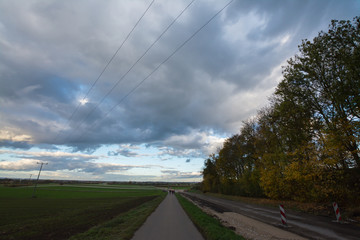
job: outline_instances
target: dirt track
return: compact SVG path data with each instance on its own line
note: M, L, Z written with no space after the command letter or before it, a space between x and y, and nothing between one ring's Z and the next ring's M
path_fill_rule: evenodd
M331 218L315 216L307 214L287 211L288 227L286 228L281 227L279 209L276 208L266 207L238 202L207 196L201 194L185 193L188 197L199 204L203 209L210 209L215 216L225 221L226 217L228 223L231 221L250 225L244 228L249 232L253 231L258 233L258 237L247 236L249 239L271 239L269 238L261 238L260 235L269 236L273 235L272 239L302 239L299 236L301 236L308 239L342 239L346 240L359 239L360 233L360 227L350 224L333 222ZM284 237L281 235L274 235L274 232L276 229L294 233L300 235L296 237ZM246 236L243 231L240 235Z

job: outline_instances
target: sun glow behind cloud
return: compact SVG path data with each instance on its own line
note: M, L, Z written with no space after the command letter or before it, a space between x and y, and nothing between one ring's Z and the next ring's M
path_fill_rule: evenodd
M80 105L84 105L90 101L86 98L81 99L79 101Z

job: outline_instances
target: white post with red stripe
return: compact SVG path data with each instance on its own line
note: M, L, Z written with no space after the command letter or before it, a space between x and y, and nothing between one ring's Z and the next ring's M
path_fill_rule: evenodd
M284 206L281 204L279 205L281 217L281 221L284 226L287 226L287 221L285 213Z
M333 207L336 215L337 221L338 222L340 222L342 220L339 208L337 203L335 202L333 202Z

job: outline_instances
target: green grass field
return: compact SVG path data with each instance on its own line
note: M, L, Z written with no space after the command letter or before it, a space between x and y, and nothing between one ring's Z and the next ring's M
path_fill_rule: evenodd
M0 239L66 239L77 236L76 239L89 239L93 232L97 237L91 239L111 239L111 235L116 234L117 239L129 239L135 230L131 225L133 220L141 221L139 227L146 218L156 207L164 197L162 191L152 187L146 186L120 185L54 185L49 184L45 185L39 185L36 191L36 198L32 198L33 187L10 187L0 186ZM115 224L120 225L127 231L122 235L121 231L109 231L109 223L111 227ZM133 216L133 219L130 218L133 213L141 210L145 218L141 220L138 215ZM102 227L108 230L103 232Z

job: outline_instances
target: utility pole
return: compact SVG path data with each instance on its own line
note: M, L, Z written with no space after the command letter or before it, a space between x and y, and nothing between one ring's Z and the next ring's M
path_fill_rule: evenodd
M37 197L35 195L37 185L40 175L42 168L44 164L47 165L48 163L41 162L37 162L37 164L41 164L37 179L34 187L32 198L33 198Z

